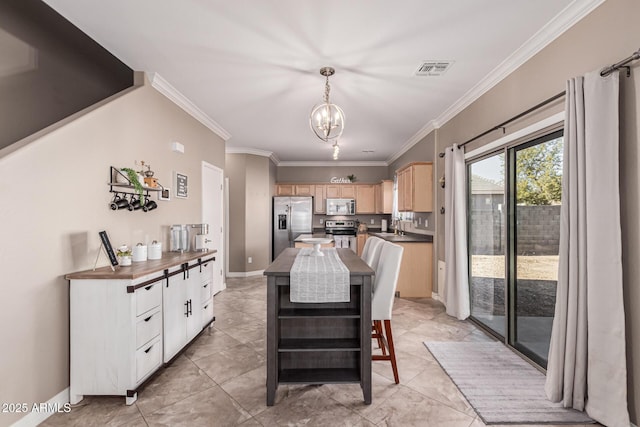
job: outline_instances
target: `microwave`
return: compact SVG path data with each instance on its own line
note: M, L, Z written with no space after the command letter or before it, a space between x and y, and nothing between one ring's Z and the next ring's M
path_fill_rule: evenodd
M327 198L326 201L326 215L355 215L355 199L343 199Z

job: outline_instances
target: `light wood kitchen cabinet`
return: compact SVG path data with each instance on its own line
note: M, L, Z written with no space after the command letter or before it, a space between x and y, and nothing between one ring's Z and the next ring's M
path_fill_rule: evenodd
M311 184L276 184L276 189L275 194L278 196L313 196L315 189L315 185Z
M356 194L355 185L351 184L328 184L326 187L326 198L355 198Z
M296 184L295 187L295 195L298 196L312 196L314 195L315 185L311 184Z
M391 214L393 206L393 181L389 180L385 180L376 186L376 214Z
M419 243L415 242L409 243L394 242L404 248L396 290L400 297L419 298L432 298L432 287L433 243Z
M365 244L368 237L368 233L361 233L357 235L357 254L358 256L362 256L363 249Z
M356 185L356 194L355 198L356 204L356 214L373 214L376 212L375 205L375 185Z
M407 165L397 171L397 176L398 210L412 212L433 212L433 175L431 162L414 162Z
M276 186L276 190L275 192L276 196L291 196L295 195L295 185L293 184L277 184Z
M314 191L314 214L326 214L326 185L316 184Z

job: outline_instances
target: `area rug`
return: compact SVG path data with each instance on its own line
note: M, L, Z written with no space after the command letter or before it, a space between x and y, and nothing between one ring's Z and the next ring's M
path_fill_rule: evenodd
M485 424L582 424L595 422L584 413L571 409L563 408L561 404L548 401L544 391L545 375L539 371L499 342L424 342L425 345L475 410Z

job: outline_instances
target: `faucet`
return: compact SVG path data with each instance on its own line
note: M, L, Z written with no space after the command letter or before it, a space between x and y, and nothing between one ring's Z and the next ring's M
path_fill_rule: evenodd
M398 234L402 236L404 235L404 231L402 227L402 221L398 216L395 221L396 226L395 227L398 232Z

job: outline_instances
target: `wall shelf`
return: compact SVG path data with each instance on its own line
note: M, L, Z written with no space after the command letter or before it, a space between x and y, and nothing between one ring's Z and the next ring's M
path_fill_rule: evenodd
M113 210L120 210L124 209L129 211L140 210L147 212L157 208L156 202L150 199L150 193L164 191L162 185L158 184L158 187L150 187L142 185L143 192L140 194L127 175L123 173L117 168L111 166L109 180L107 184L109 187L109 192L114 193L114 197L109 206ZM144 200L144 204L140 203L141 199Z

